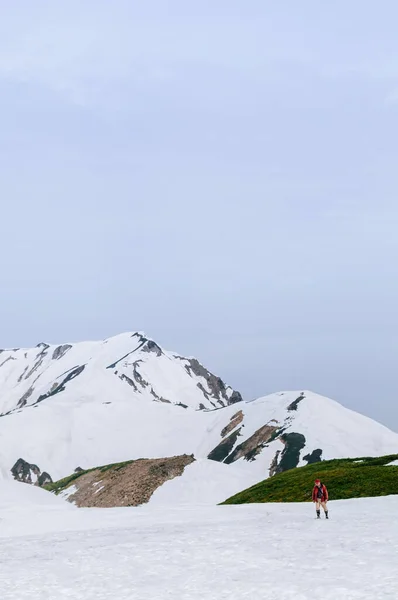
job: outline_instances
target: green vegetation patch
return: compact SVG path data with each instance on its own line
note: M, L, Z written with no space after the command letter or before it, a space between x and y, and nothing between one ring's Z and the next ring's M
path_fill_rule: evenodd
M310 502L312 498L312 491L315 479L319 478L327 486L331 500L381 496L398 494L398 466L385 466L398 459L398 454L381 457L373 458L339 459L320 462L306 466L289 470L265 480L250 488L245 490L226 500L223 504L233 504L279 502Z

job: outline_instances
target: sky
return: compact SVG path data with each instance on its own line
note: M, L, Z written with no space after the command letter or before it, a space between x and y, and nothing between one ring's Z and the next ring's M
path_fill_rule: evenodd
M398 430L398 388L396 369L398 350L398 71L397 4L394 0L321 3L317 1L225 0L154 0L16 1L0 0L0 240L1 313L0 348L103 338L126 331L142 330L168 349L195 356L249 399L283 389L309 389L331 397Z

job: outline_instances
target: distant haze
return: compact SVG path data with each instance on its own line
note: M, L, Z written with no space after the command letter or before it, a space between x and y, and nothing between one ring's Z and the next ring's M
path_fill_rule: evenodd
M142 330L168 349L195 356L250 399L280 389L312 389L398 429L396 361L398 356L398 149L398 4L392 0L377 3L255 0L245 3L232 0L189 2L178 0L36 2L3 3L0 24L0 43L1 347L31 346L41 341L60 342L102 338L127 330Z

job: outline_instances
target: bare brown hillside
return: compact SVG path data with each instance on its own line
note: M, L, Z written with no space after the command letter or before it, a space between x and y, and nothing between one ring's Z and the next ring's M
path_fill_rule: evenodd
M182 475L186 466L194 462L194 455L183 455L174 457L155 459L140 459L79 472L70 477L51 485L47 488L64 497L78 507L117 507L136 506L147 503L156 489L169 480Z

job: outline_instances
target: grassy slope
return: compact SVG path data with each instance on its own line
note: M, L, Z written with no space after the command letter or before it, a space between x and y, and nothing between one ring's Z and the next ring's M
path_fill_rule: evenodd
M296 468L270 478L226 500L223 504L261 503L268 502L303 502L310 501L314 482L317 477L327 486L331 500L362 497L383 496L393 494L398 494L398 466L384 466L398 459L398 454L379 458L340 459L320 462L300 468Z

